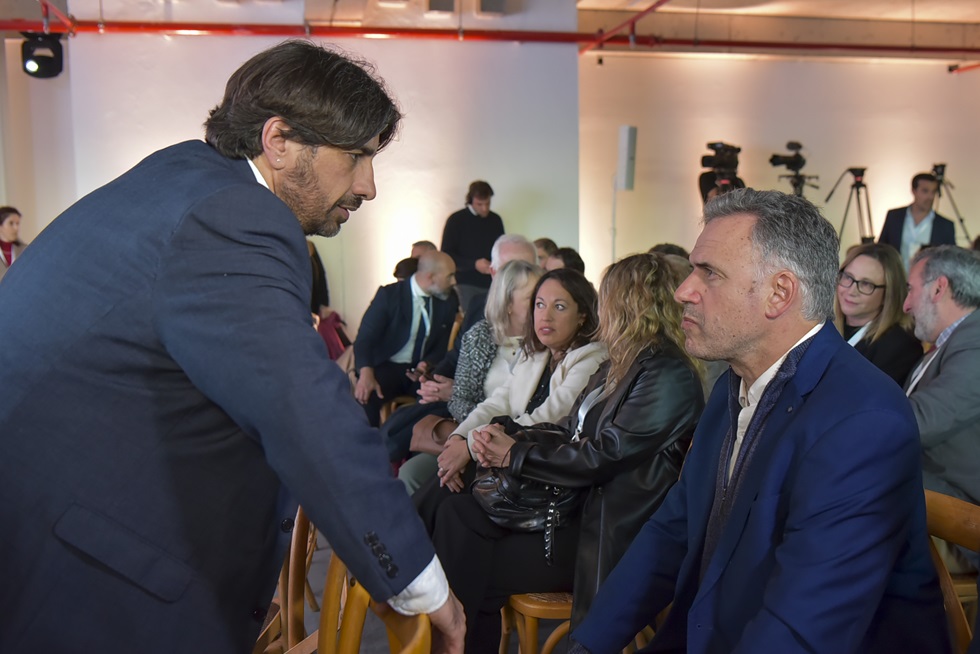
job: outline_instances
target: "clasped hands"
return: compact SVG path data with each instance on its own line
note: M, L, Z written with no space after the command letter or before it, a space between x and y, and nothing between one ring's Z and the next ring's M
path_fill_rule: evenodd
M473 452L480 464L486 467L505 467L509 464L511 448L515 442L500 425L489 425L474 431ZM466 439L459 434L453 434L447 442L442 453L438 457L438 474L441 486L445 486L454 492L463 491L462 473L471 458Z
M503 468L508 466L510 462L510 450L516 441L506 433L502 426L495 424L490 424L481 429L474 432L474 441L472 445L473 452L481 466L488 468Z

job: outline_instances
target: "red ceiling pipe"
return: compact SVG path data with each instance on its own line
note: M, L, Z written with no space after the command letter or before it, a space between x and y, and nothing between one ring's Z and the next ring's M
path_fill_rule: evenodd
M963 65L953 65L949 66L949 73L961 73L969 71L976 70L980 69L980 63L973 63L975 64Z
M38 0L41 5L44 22L47 23L49 12L53 13L64 26L69 34L73 34L74 20L67 16L47 0Z
M651 6L635 15L621 24L603 33L593 41L580 49L580 55L590 50L600 46L614 37L623 29L627 27L631 28L631 34L635 34L635 23L671 0L656 0Z
M118 22L74 21L75 33L150 33L176 35L274 36L362 37L554 43L592 43L595 38L595 34L569 32L476 30L364 27L348 27L321 25L227 24L144 22ZM974 58L980 54L980 47L928 47L900 45L874 45L849 43L787 42L674 39L635 35L635 46L651 49L683 48L691 52L720 50L735 51L772 50L790 52L808 51L871 54L914 55L919 54L951 57ZM0 20L0 31L18 31L41 32L43 27L40 21L14 20ZM632 44L629 36L618 35L607 40L608 45L625 46ZM51 25L51 32L67 32L69 28L59 25Z

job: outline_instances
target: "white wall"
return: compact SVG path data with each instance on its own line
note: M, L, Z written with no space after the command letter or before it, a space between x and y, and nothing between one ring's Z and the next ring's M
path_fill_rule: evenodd
M604 55L600 66L595 55L584 56L580 63L580 238L587 269L596 270L610 263L610 218L619 124L638 126L635 191L617 193L617 257L669 240L691 249L699 232L700 198L696 183L706 142L722 140L742 147L739 173L749 186L790 191L789 182L777 178L788 170L768 165L773 153L786 153L786 141L802 141L807 162L803 173L819 175L820 190L807 189L806 196L821 207L838 175L849 167L864 166L876 237L888 208L910 204L909 182L914 173L930 170L934 163L947 162L947 178L958 185L952 192L974 238L980 231L980 135L976 119L980 98L980 75L949 75L944 62L669 56ZM848 174L823 212L834 225L840 227L852 177ZM857 212L851 208L843 240L845 246L858 241ZM938 210L952 219L952 209L944 197ZM966 244L958 225L960 244Z
M58 214L75 199L75 171L71 125L72 97L67 73L49 80L31 78L21 71L20 39L0 40L4 55L0 64L3 68L0 84L0 176L4 179L0 189L0 205L14 205L22 214L20 235L23 240L29 241Z
M440 242L444 217L461 206L469 182L486 178L495 189L494 207L503 217L507 231L525 233L531 238L548 235L563 243L578 244L578 160L577 55L574 45L397 40L337 40L338 46L374 62L406 115L400 138L376 159L378 199L363 206L335 239L316 239L328 272L333 304L355 328L378 285L394 281L390 274L396 262L408 255L410 242L424 238ZM76 199L116 177L152 151L182 140L201 138L207 112L220 100L225 81L234 69L253 54L281 40L277 38L233 37L167 37L155 35L83 34L71 39L67 72L54 80L29 80L25 93L30 102L67 88L65 100L46 109L57 113L56 123L68 127L56 157L66 170L59 178L75 192L52 197L57 209L40 212L42 227ZM26 133L22 144L5 143L4 158L8 165L26 151L38 157L44 154ZM44 130L33 110L20 112L13 134ZM33 190L38 197L45 192L38 184Z

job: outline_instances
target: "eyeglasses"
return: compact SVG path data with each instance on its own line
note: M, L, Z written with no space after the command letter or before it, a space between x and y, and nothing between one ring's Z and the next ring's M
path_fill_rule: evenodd
M878 289L882 289L886 287L885 285L877 285L870 281L864 280L856 280L853 276L842 270L838 276L838 286L845 288L849 288L856 284L859 293L865 295L872 295Z

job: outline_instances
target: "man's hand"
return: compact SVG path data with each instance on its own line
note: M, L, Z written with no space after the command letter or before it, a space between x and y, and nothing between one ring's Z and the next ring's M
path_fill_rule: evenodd
M475 265L475 269L479 272L488 276L491 272L491 263L488 259L484 258L476 259Z
M442 607L429 614L430 620L433 628L432 639L432 654L462 654L464 650L464 643L466 627L466 621L462 606L451 590L449 596Z
M369 367L363 367L360 370L354 393L355 399L362 404L366 404L369 400L372 392L376 394L378 398L383 399L383 395L380 386L374 376L373 368Z
M431 379L423 382L418 393L421 403L448 402L452 394L454 380L437 374Z
M429 370L429 364L425 361L420 361L415 368L406 371L406 375L414 384L426 378Z

